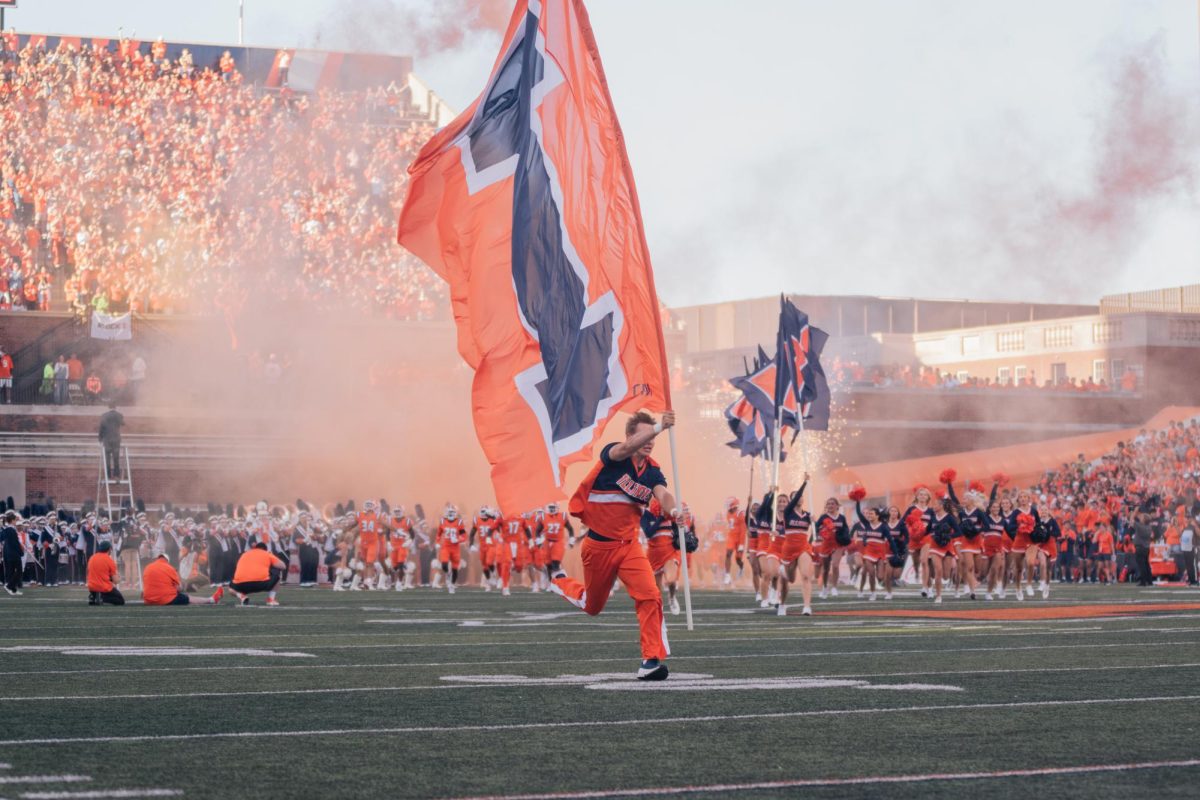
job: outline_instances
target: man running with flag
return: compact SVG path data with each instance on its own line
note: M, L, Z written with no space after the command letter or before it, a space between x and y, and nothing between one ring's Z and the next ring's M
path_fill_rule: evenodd
M625 441L608 444L602 449L600 459L578 488L568 508L589 530L584 539L581 552L584 574L584 582L571 579L561 569L553 576L551 589L590 615L597 615L603 610L615 582L619 577L635 604L640 630L642 661L637 673L639 680L664 680L669 674L664 661L669 654L661 595L648 557L638 538L642 512L652 499L656 499L667 517L678 518L679 512L675 499L667 490L665 477L658 465L650 456L658 434L674 425L675 414L667 410L659 423L647 412L638 412L627 421Z

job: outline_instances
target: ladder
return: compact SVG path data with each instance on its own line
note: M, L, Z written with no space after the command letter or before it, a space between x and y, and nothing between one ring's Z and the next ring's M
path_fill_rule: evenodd
M118 462L123 464L122 476L113 477L109 474L107 456L101 443L100 466L98 479L96 504L98 513L102 512L107 514L110 521L114 522L118 519L124 501L128 501L130 507L133 508L133 486L128 447L123 445L118 450Z

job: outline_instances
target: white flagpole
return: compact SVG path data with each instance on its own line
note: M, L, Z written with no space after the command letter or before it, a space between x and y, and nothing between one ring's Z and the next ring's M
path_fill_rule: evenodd
M683 531L683 526L677 524L676 533L680 552L687 628L690 632L694 629L692 605L690 593L690 580L688 568L688 555L686 549L686 541ZM679 476L679 466L676 448L675 427L668 428L673 474L673 478L676 495L676 505L682 512L682 493Z
M773 502L769 524L772 536L775 532L779 498L779 484L780 458L782 439L781 433L782 423L782 407L777 409L776 424L774 434L773 472L772 476L771 491L773 491Z

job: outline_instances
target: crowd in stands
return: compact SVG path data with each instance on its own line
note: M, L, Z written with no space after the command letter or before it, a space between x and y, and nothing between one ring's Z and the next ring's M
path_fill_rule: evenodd
M1111 452L1089 462L1084 457L1046 474L1034 489L1041 505L1050 510L1059 521L1063 533L1058 542L1060 579L1096 581L1095 564L1086 563L1102 548L1130 567L1134 550L1134 525L1139 522L1149 527L1153 544L1166 562L1175 565L1174 575L1183 576L1189 565L1195 576L1196 527L1200 526L1200 421L1172 422L1167 428L1156 431L1143 430L1132 441L1119 443Z
M857 386L872 386L878 388L893 388L941 390L965 389L996 390L1020 389L1065 393L1104 392L1132 392L1138 390L1137 374L1130 369L1117 383L1111 385L1104 380L1096 381L1090 376L1082 380L1070 376L1058 381L1048 379L1039 382L1033 370L1018 378L995 379L970 376L961 377L927 366L900 364L865 366L855 360L845 361L835 357L826 369L831 385L846 387Z
M17 51L13 35L0 62L0 123L7 134L0 169L0 308L206 313L250 311L264 300L296 304L297 308L337 308L407 320L446 314L444 283L395 244L395 223L405 189L406 167L432 130L428 123L400 123L378 110L399 99L382 90L370 93L323 90L310 95L261 88L242 81L231 60L209 69L194 64L186 51L172 61L157 44L141 47L124 40L113 49L64 44L52 50L28 45Z

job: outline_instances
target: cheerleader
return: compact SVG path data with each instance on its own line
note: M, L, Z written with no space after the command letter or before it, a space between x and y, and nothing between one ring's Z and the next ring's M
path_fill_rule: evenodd
M900 575L908 556L909 546L909 534L899 509L895 505L887 508L887 518L884 533L889 552L888 557L881 565L884 578L885 593L884 600L891 600L893 586Z
M860 570L858 586L858 596L862 598L868 579L870 584L870 601L876 601L878 583L882 583L881 565L885 563L890 551L887 542L887 523L879 509L869 508L864 512L860 503L867 491L861 487L857 487L850 492L850 497L854 502L863 546L862 551L863 564Z
M1061 534L1061 529L1057 520L1052 514L1048 514L1045 519L1032 535L1035 546L1031 551L1034 562L1030 564L1030 555L1027 554L1027 567L1031 570L1030 581L1032 587L1032 569L1035 564L1039 573L1040 582L1039 587L1043 599L1048 599L1049 595L1050 576L1057 558L1057 541Z
M781 574L782 553L784 540L784 519L785 507L780 507L775 513L775 525L769 525L775 505L775 487L764 498L759 506L757 521L758 525L758 561L761 575L760 606L766 608L782 603Z
M799 580L803 602L802 615L812 616L811 603L813 569L812 548L810 538L811 514L802 507L802 498L810 476L805 472L803 484L792 496L787 506L783 511L784 535L781 557L780 590L780 604L777 611L779 616L786 616L786 606L790 585Z
M1013 577L1018 600L1023 600L1022 587L1022 578L1031 564L1036 564L1038 555L1036 546L1031 536L1040 524L1040 515L1035 505L1030 491L1023 490L1018 493L1016 503L1007 518L1006 530L1011 540L1011 548L1009 567ZM1026 590L1029 596L1033 595L1032 585L1026 585Z
M761 504L752 502L748 499L747 508L745 516L747 531L747 543L746 558L751 568L751 578L755 591L755 604L759 603L766 598L761 587L761 580L762 576L759 558L760 549L759 538L761 531L759 519Z
M915 578L922 583L922 597L930 597L930 577L927 565L928 559L927 542L934 515L931 505L932 493L923 484L914 488L914 502L904 512L904 521L910 537L909 548L913 556L913 566Z
M959 521L953 510L953 504L948 496L942 499L940 508L933 513L933 520L929 527L929 535L925 543L926 557L931 571L931 585L936 605L942 603L942 591L943 577L947 568L946 559L951 559L950 567L953 566L953 540L962 535Z
M985 577L986 585L985 600L991 601L995 597L1005 599L1005 576L1008 554L1007 545L1009 541L1006 531L1006 517L1001 504L995 500L996 491L994 487L987 511L984 515L982 558L985 564Z
M840 567L840 559L845 547L850 544L852 533L837 499L830 496L825 503L824 512L818 519L816 525L819 538L817 549L817 555L819 559L819 579L821 583L820 598L824 599L828 595L834 597L838 595L836 584Z
M982 493L983 485L977 482L971 482L961 504L955 493L953 483L954 475L952 469L943 473L943 477L949 478L946 482L949 498L957 509L962 536L955 541L958 558L956 578L956 597L961 597L964 578L968 588L970 599L977 599L976 595L980 563L983 557L983 543L982 534L987 528L986 512L984 511L985 499ZM994 499L997 487L994 485L990 496Z

